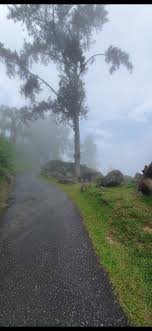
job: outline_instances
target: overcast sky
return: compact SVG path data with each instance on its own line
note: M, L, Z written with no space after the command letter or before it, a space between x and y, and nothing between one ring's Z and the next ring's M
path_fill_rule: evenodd
M96 43L89 53L92 54L106 50L111 44L120 47L128 52L134 67L132 75L124 67L112 75L109 75L108 66L102 57L97 57L95 63L89 67L85 80L87 97L86 102L89 108L87 120L82 120L80 124L82 142L87 134L92 134L98 147L99 161L99 168L104 173L112 169L120 169L124 174L133 175L143 169L144 165L152 161L152 5L106 5L109 15L109 22L105 24L102 32L95 36ZM0 42L13 50L17 50L21 49L24 37L26 37L26 31L22 32L21 25L5 18L7 10L6 5L0 5ZM0 63L0 104L7 104L11 106L19 106L25 103L25 101L19 92L19 80L11 80L7 77L4 66ZM33 68L34 72L38 72L51 83L53 87L57 89L58 83L58 76L55 65L51 64L48 69L38 66Z

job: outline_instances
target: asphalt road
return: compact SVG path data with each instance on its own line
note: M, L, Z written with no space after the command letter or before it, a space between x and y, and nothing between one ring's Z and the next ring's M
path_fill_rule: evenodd
M25 174L17 177L15 185L9 200L9 206L0 222L0 326L127 326L127 319L119 305L116 299L109 283L108 276L103 267L100 266L94 253L91 242L83 225L79 212L63 191L30 174Z

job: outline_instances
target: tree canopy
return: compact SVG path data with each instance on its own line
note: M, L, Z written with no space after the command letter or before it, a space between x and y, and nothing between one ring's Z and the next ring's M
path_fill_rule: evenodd
M9 11L8 18L14 20L14 22L20 22L26 27L28 34L31 38L31 42L25 40L21 52L12 51L0 43L0 60L6 65L7 73L11 79L18 75L22 81L21 91L25 96L30 99L32 112L41 113L51 111L62 120L67 120L72 124L75 135L75 162L77 176L80 172L80 143L79 120L87 115L88 109L85 103L85 90L83 78L90 65L94 61L97 56L103 56L105 61L109 66L109 72L112 74L123 65L131 72L133 67L128 54L117 47L110 45L107 50L94 54L87 59L86 52L92 48L95 41L95 32L102 31L103 27L108 21L108 12L105 5L95 5L53 4L44 5L40 4L27 4L23 5L12 5L8 6ZM45 80L42 76L32 73L32 65L39 62L48 67L52 62L56 64L58 69L60 78L58 92L54 88L52 82ZM49 89L51 95L46 99L38 102L37 97L45 86Z

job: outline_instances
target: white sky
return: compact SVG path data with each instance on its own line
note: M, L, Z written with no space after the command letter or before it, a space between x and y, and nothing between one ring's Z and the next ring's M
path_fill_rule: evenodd
M105 173L111 169L120 169L124 174L133 175L139 170L140 173L146 163L152 162L152 95L151 91L152 85L152 5L108 5L107 8L109 12L109 22L105 24L102 32L95 36L96 40L96 44L89 53L89 55L106 50L111 44L120 47L129 53L134 66L133 74L129 74L125 68L122 68L117 72L112 75L109 74L108 67L102 57L97 57L96 62L91 66L85 78L87 98L86 103L89 108L87 120L82 120L80 125L81 131L81 141L88 133L92 134L97 144L99 156L99 167L101 171ZM23 40L27 33L22 31L21 26L17 23L6 19L6 5L0 5L0 40L4 45L12 50L19 50L22 46ZM11 106L21 106L25 101L19 92L19 80L11 80L7 77L4 66L0 63L0 104L8 104ZM56 67L52 64L48 69L40 66L34 66L34 72L38 71L41 76L46 79L57 89L58 81Z

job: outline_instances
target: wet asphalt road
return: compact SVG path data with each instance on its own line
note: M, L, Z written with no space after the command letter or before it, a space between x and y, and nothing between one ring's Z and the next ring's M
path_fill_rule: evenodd
M63 191L30 174L26 174L17 177L13 192L10 196L8 208L0 221L0 326L127 326L127 320L116 299L109 284L108 277L104 269L99 265L96 257L93 251L91 242L84 228L79 212Z

